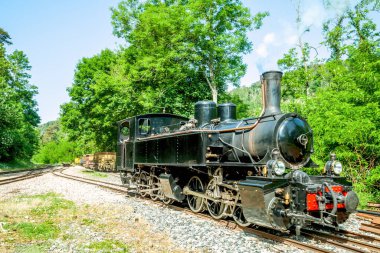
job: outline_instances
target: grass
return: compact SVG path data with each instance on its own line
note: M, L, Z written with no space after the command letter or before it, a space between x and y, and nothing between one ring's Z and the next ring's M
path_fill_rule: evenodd
M81 173L92 176L96 177L105 178L109 176L105 173L95 171L91 170L82 170Z
M117 240L111 240L107 239L102 241L97 242L93 242L86 248L90 250L90 252L102 252L106 253L111 252L129 252L129 247L125 244L124 243Z
M23 245L16 247L15 252L20 253L43 253L48 252L48 245L44 244L37 244L35 245Z
M101 204L88 204L78 205L56 193L50 192L45 194L29 195L23 195L0 201L0 252L22 252L35 253L50 252L55 242L59 241L63 251L72 249L76 252L167 252L184 252L181 250L173 250L172 243L165 233L158 234L152 231L149 224L134 212L133 208L127 206L107 203Z
M6 243L0 247L0 252L46 252L50 246L52 241L60 236L65 222L77 211L74 202L64 199L58 194L50 192L51 193L32 195L23 195L0 202L0 221L2 224L3 231L0 235L0 240Z
M46 240L52 238L56 238L61 230L51 221L46 221L41 223L23 222L18 223L6 224L3 229L15 231L19 236L25 239L34 240Z
M81 224L84 225L88 226L95 223L95 220L93 219L88 218L84 218L83 220L82 218Z

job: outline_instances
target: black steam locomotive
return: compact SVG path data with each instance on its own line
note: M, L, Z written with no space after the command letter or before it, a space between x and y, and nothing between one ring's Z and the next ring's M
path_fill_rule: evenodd
M335 227L344 222L352 212L356 210L359 201L356 193L352 191L352 185L339 175L342 171L342 164L332 155L330 160L326 163L323 176L311 176L299 169L311 165L310 156L313 152L313 135L312 130L306 121L295 113L282 113L280 109L280 81L283 73L276 71L262 73L262 90L263 110L259 117L236 120L236 106L230 102L216 106L215 102L203 101L195 103L195 118L190 120L181 116L169 114L149 114L132 117L119 122L117 164L123 183L136 189L139 194L168 204L174 201L187 202L192 211L201 212L207 209L210 215L216 219L231 217L241 226L253 224L267 227L282 231L294 229L298 235L302 227L312 223L316 223Z

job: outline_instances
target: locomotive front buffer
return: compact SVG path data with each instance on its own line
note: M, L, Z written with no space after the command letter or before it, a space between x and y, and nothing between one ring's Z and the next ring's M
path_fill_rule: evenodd
M291 227L295 228L296 234L299 237L301 228L312 223L318 224L331 227L338 229L338 225L346 221L350 213L355 212L359 202L357 194L353 191L353 186L342 177L338 176L342 170L341 163L335 160L335 155L332 153L331 160L326 163L323 176L310 176L304 172L299 170L294 170L287 174L282 178L275 178L251 176L238 183L241 196L241 201L245 217L248 222L262 226L276 229L287 233Z

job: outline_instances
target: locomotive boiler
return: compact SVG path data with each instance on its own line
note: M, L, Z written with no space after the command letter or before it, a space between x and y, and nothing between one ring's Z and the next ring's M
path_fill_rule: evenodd
M232 102L218 105L210 101L200 101L195 104L194 118L190 120L181 116L169 114L148 114L132 117L119 122L117 165L123 183L136 190L140 194L168 204L174 201L186 202L193 212L201 212L207 210L212 217L216 219L231 217L241 226L253 224L284 231L295 230L298 235L302 227L314 223L335 227L346 220L350 214L356 210L359 201L349 182L339 175L342 171L342 165L333 154L325 166L323 175L311 176L301 170L313 163L309 158L313 152L313 132L306 120L296 113L282 113L280 107L280 84L282 73L277 71L264 72L261 77L263 109L259 116L240 120L236 118L236 107Z

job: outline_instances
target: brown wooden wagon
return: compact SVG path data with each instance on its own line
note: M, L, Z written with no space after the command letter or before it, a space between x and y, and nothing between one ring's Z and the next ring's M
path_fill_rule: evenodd
M101 171L115 171L116 167L115 168L116 158L116 153L114 152L98 152L94 154L94 157L95 169Z

